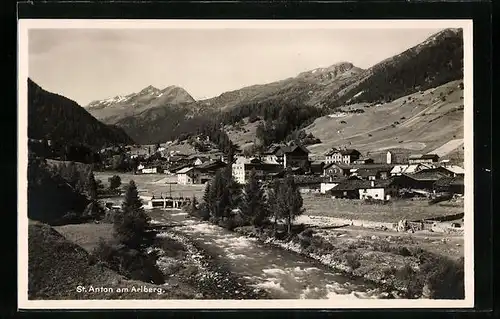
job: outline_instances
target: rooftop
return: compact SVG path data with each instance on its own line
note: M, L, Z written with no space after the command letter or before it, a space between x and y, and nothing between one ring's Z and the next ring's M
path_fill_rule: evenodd
M194 168L192 167L185 167L177 171L177 174L184 174L192 170Z

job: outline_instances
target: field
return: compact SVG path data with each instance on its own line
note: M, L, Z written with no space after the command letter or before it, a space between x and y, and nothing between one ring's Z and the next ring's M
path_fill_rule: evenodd
M396 200L386 205L376 204L366 204L359 200L352 200L332 199L327 196L323 196L307 194L303 194L304 206L306 210L306 214L316 216L325 216L346 219L374 221L378 222L397 223L399 220L406 219L410 221L461 213L464 211L463 204L455 203L444 203L433 205L428 205L427 201L417 200Z
M129 173L99 172L95 172L95 178L101 180L106 185L109 177L116 175L120 176L122 181L122 185L128 184L130 180L134 180L141 195L153 195L157 196L162 194L167 196L171 192L172 196L176 197L180 196L185 197L191 197L194 195L199 199L203 196L205 185L190 185L168 184L167 183L177 183L177 177L175 176L163 174L138 174L136 175Z

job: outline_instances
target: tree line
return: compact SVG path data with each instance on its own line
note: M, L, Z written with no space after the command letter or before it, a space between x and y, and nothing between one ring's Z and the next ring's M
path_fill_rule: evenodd
M288 234L291 234L293 221L304 212L302 197L292 175L288 175L284 180L274 182L266 187L260 180L255 170L249 172L248 181L244 186L237 183L232 175L230 167L218 171L212 180L208 182L204 192L202 203L198 205L196 197L191 201L190 214L195 215L211 222L232 230L236 227L251 225L258 227L264 227L272 224L275 231L279 230L280 224L286 225Z

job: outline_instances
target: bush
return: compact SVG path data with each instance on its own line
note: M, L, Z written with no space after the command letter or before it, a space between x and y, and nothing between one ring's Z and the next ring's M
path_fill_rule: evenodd
M107 265L110 268L131 279L147 282L152 282L156 284L163 284L164 280L163 275L160 270L156 267L155 259L135 249L129 249L125 246L121 244L109 244L100 238L99 242L95 249L92 251L90 261L93 262L100 261Z
M110 190L114 190L118 189L121 185L121 180L120 176L116 175L113 176L109 178L108 177L109 187Z
M352 270L354 270L360 267L361 266L359 254L355 252L353 253L347 253L345 256L346 262L349 267L351 267Z
M404 297L408 299L413 299L418 298L422 295L423 281L423 277L420 271L418 274L410 265L406 264L403 267L396 271L395 275L400 284L405 290Z
M421 267L421 272L426 274L426 283L430 290L432 299L463 299L465 295L464 276L464 261L462 257L458 262L444 257L437 256L424 263Z
M253 123L260 120L260 119L257 115L253 114L251 114L248 121L250 122L248 123Z

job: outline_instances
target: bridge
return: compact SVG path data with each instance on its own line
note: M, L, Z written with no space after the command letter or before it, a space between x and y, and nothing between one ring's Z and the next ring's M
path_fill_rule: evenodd
M154 195L149 197L141 196L144 203L144 207L149 209L156 208L161 208L166 209L170 208L175 209L179 209L187 205L191 202L191 198L179 197L161 196L156 199Z

